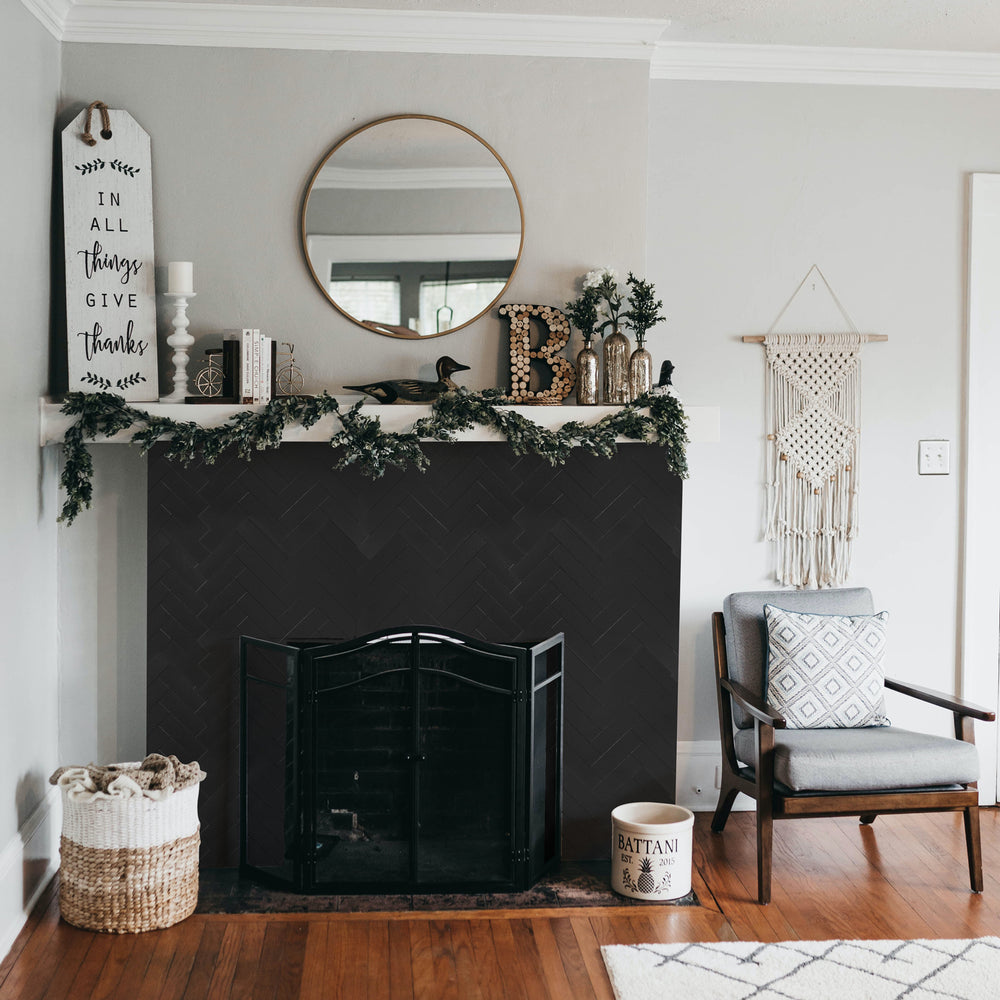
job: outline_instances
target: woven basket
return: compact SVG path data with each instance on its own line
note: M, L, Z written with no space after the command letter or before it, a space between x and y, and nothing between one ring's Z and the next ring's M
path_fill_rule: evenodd
M63 918L73 925L92 930L119 933L133 933L171 926L195 912L198 895L198 866L200 839L197 805L199 784L193 784L157 801L145 796L98 798L87 801L71 800L64 788L60 881L60 910Z

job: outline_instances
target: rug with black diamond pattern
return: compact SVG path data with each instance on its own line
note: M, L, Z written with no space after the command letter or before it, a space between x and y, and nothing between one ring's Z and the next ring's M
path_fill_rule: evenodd
M1000 937L955 940L799 941L768 944L746 942L618 945L601 948L617 1000L647 1000L675 996L691 1000L815 1000L846 997L850 1000L952 1000L977 1000L995 997L1000 971Z

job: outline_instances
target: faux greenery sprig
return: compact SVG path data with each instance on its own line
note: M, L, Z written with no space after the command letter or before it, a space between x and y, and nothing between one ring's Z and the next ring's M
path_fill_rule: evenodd
M629 300L630 308L622 315L626 325L635 331L639 342L643 342L649 329L658 323L665 321L666 317L658 313L663 304L661 299L655 299L655 289L652 283L637 278L630 271L626 281L630 289Z
M685 451L687 418L679 401L672 395L646 395L591 424L572 421L552 431L513 409L499 389L473 393L463 388L440 396L427 416L416 421L408 432L385 432L377 415L361 412L362 400L343 412L336 399L326 393L315 397L278 397L259 410L241 410L220 427L206 428L193 422L153 416L110 393L69 393L60 412L77 417L64 436L64 465L60 482L66 496L59 520L70 524L92 501L93 462L86 443L96 437L132 430L130 441L145 453L162 440L167 458L187 464L197 459L211 464L229 448L248 461L258 451L279 446L285 426L299 424L307 429L329 413L337 416L341 427L330 436L330 446L341 450L335 467L355 466L372 478L380 478L390 466L426 468L429 463L420 440L453 442L455 433L478 424L500 431L517 455L537 454L553 465L564 464L575 446L600 457L614 456L618 437L661 446L669 469L684 479L688 475Z
M666 319L659 311L664 303L655 297L654 284L638 278L630 270L626 283L629 289L627 297L619 289L617 272L607 267L588 272L582 279L582 293L577 299L566 304L566 312L572 324L579 329L588 343L596 331L602 333L607 327L618 327L620 322L635 331L640 345L644 342L648 330ZM629 309L621 311L627 299ZM601 315L608 317L600 323Z
M583 279L583 288L585 292L589 289L593 289L597 292L598 303L597 307L599 317L605 314L608 318L598 324L597 328L602 334L607 327L617 328L619 324L619 315L624 299L618 284L618 273L609 267L588 272Z
M566 314L573 326L579 329L588 347L596 332L595 328L598 322L598 309L600 298L600 293L596 287L583 287L581 295L576 299L565 304Z

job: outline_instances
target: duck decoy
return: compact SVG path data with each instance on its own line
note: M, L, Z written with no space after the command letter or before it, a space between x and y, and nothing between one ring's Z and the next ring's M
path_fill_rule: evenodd
M397 403L429 403L435 401L444 392L456 390L458 387L451 378L451 374L471 367L459 363L449 356L443 356L436 361L437 382L423 380L409 379L388 380L362 385L344 386L343 388L362 392L385 404Z

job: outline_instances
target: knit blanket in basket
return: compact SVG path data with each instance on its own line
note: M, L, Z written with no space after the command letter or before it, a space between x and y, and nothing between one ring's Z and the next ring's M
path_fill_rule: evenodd
M155 800L161 800L182 789L202 781L206 776L196 761L184 765L175 755L166 756L154 753L147 756L143 761L105 765L75 765L60 767L48 778L51 784L60 786L71 800L84 801L97 798L143 796Z

